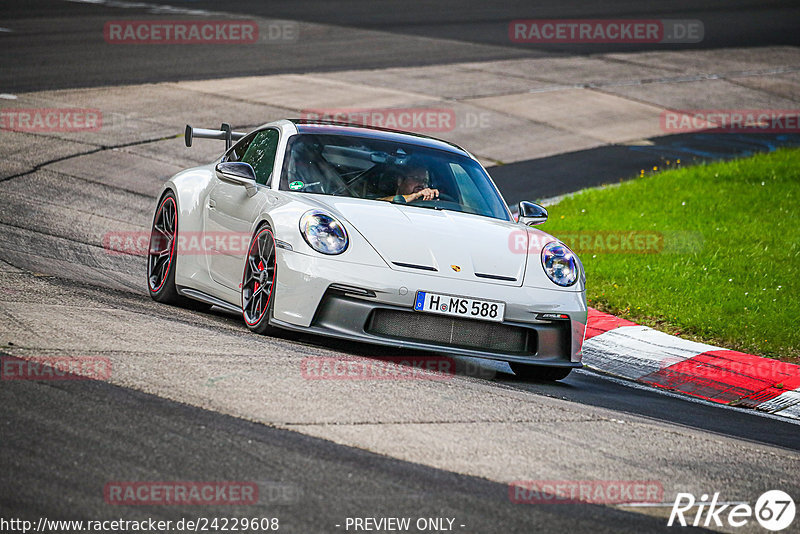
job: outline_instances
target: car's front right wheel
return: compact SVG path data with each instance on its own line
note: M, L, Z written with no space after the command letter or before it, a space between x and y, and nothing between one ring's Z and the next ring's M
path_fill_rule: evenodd
M515 363L508 363L517 377L526 380L551 381L557 381L566 378L570 373L573 368L565 367L552 367Z

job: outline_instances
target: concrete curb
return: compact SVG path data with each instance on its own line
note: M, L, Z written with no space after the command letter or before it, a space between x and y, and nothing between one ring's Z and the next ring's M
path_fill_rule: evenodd
M800 420L800 366L679 338L590 308L585 342L583 346L584 362L590 368L641 383L718 403L756 409L784 417Z

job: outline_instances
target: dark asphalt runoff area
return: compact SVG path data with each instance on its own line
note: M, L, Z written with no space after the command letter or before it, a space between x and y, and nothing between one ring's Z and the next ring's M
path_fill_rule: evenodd
M531 505L511 503L506 485L399 460L182 404L105 382L77 381L0 381L0 518L113 519L228 517L279 518L282 532L344 532L345 517L455 517L455 532L657 532L670 530L663 519L598 505ZM532 47L508 42L508 21L525 18L659 18L703 20L707 39L698 44L668 45L677 50L704 47L798 45L800 4L792 1L561 2L539 7L520 1L497 4L451 0L413 3L394 0L266 2L247 0L232 3L180 0L165 2L154 0L123 8L104 4L43 0L0 3L0 33L0 93L240 76L442 64L458 62L638 50L636 45L616 45ZM796 136L718 136L697 134L652 139L652 145L614 146L494 167L491 173L510 202L551 197L588 186L617 181L674 156L697 162L800 144ZM524 382L502 372L486 374L493 385L636 415L729 437L800 451L800 427L791 423L672 396L622 383L587 371L578 371L559 384ZM337 26L332 30L313 30L300 47L277 44L245 49L229 45L205 46L201 55L184 47L105 46L102 29L107 20L178 18L158 5ZM238 480L258 483L260 500L252 506L113 506L104 501L103 488L108 482L139 480ZM366 350L314 337L301 341L356 354ZM219 323L240 323L240 319L219 311L208 314ZM364 42L375 32L384 32L371 47ZM427 38L444 39L433 50L425 43ZM62 279L65 289L75 283Z
M665 136L648 139L649 144L627 145L606 145L596 148L517 162L490 168L489 172L508 203L512 206L523 200L537 201L587 188L616 183L638 176L642 170L649 174L656 166L659 170L739 157L745 157L758 153L769 152L782 147L800 146L800 134L773 134L691 133Z

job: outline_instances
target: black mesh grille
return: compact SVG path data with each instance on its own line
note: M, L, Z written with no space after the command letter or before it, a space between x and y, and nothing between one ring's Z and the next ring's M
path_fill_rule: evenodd
M368 323L367 332L388 337L461 347L508 353L532 354L536 352L536 332L529 329L490 322L456 318L415 312L409 312L385 309L376 309Z

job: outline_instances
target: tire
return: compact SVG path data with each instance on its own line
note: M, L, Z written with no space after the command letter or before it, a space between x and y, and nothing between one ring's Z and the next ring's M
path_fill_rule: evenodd
M147 276L149 295L157 302L176 305L180 304L181 298L175 286L175 244L177 240L177 206L174 194L170 191L162 198L156 211L153 220L148 251Z
M206 311L210 309L210 305L181 296L178 292L175 283L175 277L177 253L176 247L178 227L177 221L178 215L177 205L174 193L170 190L162 198L154 215L148 251L147 275L148 291L152 299L161 303L185 307L197 311Z
M274 236L269 225L264 224L255 232L251 241L245 261L241 291L242 312L245 323L249 329L258 334L264 335L276 333L276 329L269 324L274 304L274 288L277 275L276 246Z
M573 368L565 367L550 367L516 363L508 363L517 377L524 380L555 381L561 380L567 377Z

